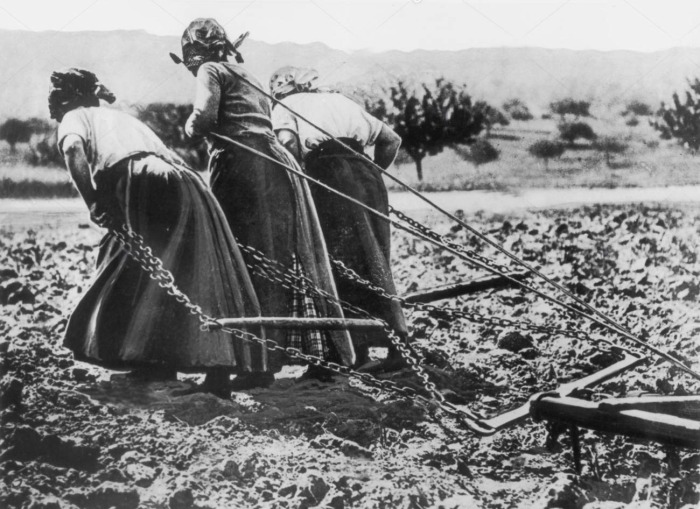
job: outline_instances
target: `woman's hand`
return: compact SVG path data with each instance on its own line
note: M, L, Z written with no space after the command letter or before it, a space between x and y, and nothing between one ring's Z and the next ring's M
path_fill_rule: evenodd
M114 223L113 219L107 210L100 206L98 202L94 202L88 205L90 213L90 218L92 222L99 226L103 228L108 228Z

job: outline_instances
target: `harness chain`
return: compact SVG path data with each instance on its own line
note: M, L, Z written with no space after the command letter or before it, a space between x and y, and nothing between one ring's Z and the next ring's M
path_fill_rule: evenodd
M364 317L380 321L386 334L405 360L422 381L431 396L437 401L438 407L453 417L460 418L466 415L471 419L478 421L480 418L474 414L458 408L447 401L430 379L417 358L418 354L414 351L400 338L396 334L386 321L375 317L366 311L360 308L340 299L326 291L316 287L308 277L292 274L277 261L269 259L260 251L250 246L239 244L241 250L249 255L255 260L256 264L247 264L253 273L266 278L288 289L293 289L314 295L336 303L346 309ZM373 380L383 383L389 383L402 391L409 388L401 386L387 380L379 380L370 376Z
M224 326L215 318L207 314L176 286L172 273L163 267L162 262L145 243L141 235L132 231L123 223L116 227L110 226L110 231L128 253L157 284L186 308L188 312L199 319L201 331L221 330L243 340L260 344L269 350L283 353L289 356L332 371L341 375L356 379L376 389L393 393L405 399L421 402L429 408L435 408L458 421L476 433L483 435L494 434L496 430L482 422L481 418L446 401L413 357L407 346L389 329L390 337L413 368L418 372L434 399L430 400L411 387L401 386L390 380L380 380L366 373L357 372L348 367L304 353L295 348L281 346L274 340L261 338L249 332ZM267 260L262 253L243 245L242 249L257 257ZM455 435L449 428L445 428L451 436ZM314 288L322 295L327 292ZM291 276L285 275L281 282ZM270 265L272 271L278 270ZM333 295L327 295L337 301ZM389 325L383 322L388 330ZM437 422L444 428L443 423Z
M497 263L473 250L468 249L452 241L446 237L437 233L433 230L389 205L389 212L415 229L430 237L479 261L502 273L508 273L511 269L504 265Z
M495 317L487 316L477 312L467 311L449 307L439 307L431 304L414 302L409 302L401 296L389 293L385 289L370 282L345 265L342 261L332 258L331 262L340 272L344 278L369 289L383 298L397 302L403 307L439 314L443 314L453 317L462 318L474 323L502 328L512 327L532 332L553 335L560 335L586 341L591 340L591 335L580 329L563 329L540 325L525 320L519 321L501 317ZM613 342L602 337L598 337L594 340L610 345L613 349L633 353L630 349L618 345Z

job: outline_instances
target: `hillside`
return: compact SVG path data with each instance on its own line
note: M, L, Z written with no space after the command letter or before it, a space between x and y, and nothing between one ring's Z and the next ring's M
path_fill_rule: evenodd
M495 48L454 51L372 52L360 51L350 53L330 48L321 43L301 45L290 43L271 44L249 39L242 48L248 66L264 83L273 70L283 65L303 65L318 68L325 83L364 83L369 81L388 82L395 76L431 77L439 74L467 84L476 96L497 104L510 97L520 97L536 110L545 108L551 100L567 95L593 100L600 107L623 103L633 97L656 105L684 86L686 78L700 74L696 64L700 59L700 48L680 48L652 53L555 50L532 48ZM126 104L160 101L186 102L191 99L193 80L183 67L174 65L168 56L169 51L179 52L179 37L153 35L142 31L84 32L37 32L0 30L0 47L13 49L0 53L0 66L4 70L0 92L0 118L38 116L46 116L46 94L50 72L55 69L70 66L81 66L94 70Z

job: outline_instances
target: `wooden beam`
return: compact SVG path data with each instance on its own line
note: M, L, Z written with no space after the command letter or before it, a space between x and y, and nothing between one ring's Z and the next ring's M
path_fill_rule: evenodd
M654 413L641 410L626 410L615 412L601 410L600 404L570 397L544 397L530 401L531 413L539 419L560 422L598 431L615 433L637 438L656 441L662 443L679 447L700 448L700 421L693 420L665 414Z
M407 302L416 303L427 303L439 300L477 293L491 289L498 289L516 286L516 283L503 276L495 276L491 275L469 281L444 285L404 295L403 297ZM519 281L523 280L527 277L527 273L519 272L513 272L508 275Z
M638 365L647 359L628 354L627 353L622 360L602 370L587 376L581 379L563 384L558 388L552 391L560 396L568 396L575 390L594 386ZM530 415L530 403L529 400L526 404L485 421L490 426L498 430L508 427L524 420ZM536 394L533 398L539 397Z
M695 420L700 420L700 396L644 396L635 398L610 398L600 402L600 409L605 411L616 412L627 410L639 410L662 413Z
M218 320L223 326L238 328L247 328L263 326L268 328L281 329L308 330L382 330L384 326L380 320L356 319L326 318L304 318L282 317L245 317L243 318L227 318Z

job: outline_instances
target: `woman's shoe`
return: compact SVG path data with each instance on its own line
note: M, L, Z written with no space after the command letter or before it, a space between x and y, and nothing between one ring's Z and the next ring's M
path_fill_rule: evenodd
M229 385L230 390L235 391L247 390L255 388L266 388L273 384L275 380L274 374L266 372L255 372L253 373L243 373L238 375Z
M223 399L229 399L231 392L231 385L229 371L217 369L213 369L207 372L204 382L199 389L204 392L208 392Z
M307 380L317 380L325 383L329 383L334 381L334 372L326 368L310 364L306 372L297 379L297 382L301 382Z

